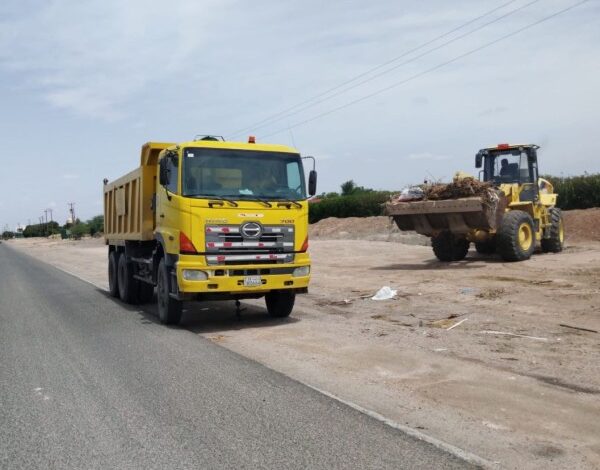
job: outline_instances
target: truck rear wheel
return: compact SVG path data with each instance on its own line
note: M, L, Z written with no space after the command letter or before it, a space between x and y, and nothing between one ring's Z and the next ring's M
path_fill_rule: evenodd
M158 265L157 286L158 311L160 323L167 324L177 324L180 322L182 314L182 302L170 296L170 274L163 258Z
M533 229L533 221L530 215L523 211L518 210L514 210L504 214L502 222L496 236L498 252L505 261L520 261L529 259L535 250L535 233Z
M119 296L122 301L129 304L136 304L138 301L138 281L133 276L134 272L132 264L128 262L125 254L120 254L118 262L118 286Z
M116 251L112 251L109 253L108 268L109 294L113 297L118 298L120 294L119 295L118 278L118 271L119 253Z
M549 209L551 224L549 231L549 237L541 240L541 245L543 252L551 252L556 253L562 251L564 242L564 228L561 210L556 208Z
M444 231L431 239L434 253L439 260L444 262L459 261L465 258L468 252L469 247L469 243L466 238L455 235L449 231Z
M270 316L280 318L289 316L293 309L295 301L295 293L288 291L274 291L266 294L265 299L267 310Z

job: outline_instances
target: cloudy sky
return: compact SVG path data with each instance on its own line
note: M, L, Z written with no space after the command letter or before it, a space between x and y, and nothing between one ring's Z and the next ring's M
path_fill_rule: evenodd
M172 0L168 2L133 0L3 0L0 4L0 136L3 149L0 159L0 227L36 221L46 208L53 208L55 218L64 223L68 202L75 202L78 215L85 220L101 212L102 178L115 178L137 166L140 146L148 140L186 141L198 134L212 133L242 140L254 133L260 141L293 144L304 154L317 156L320 191L337 190L342 182L353 178L359 185L391 190L427 178L449 178L456 169L471 170L477 149L501 142L530 142L542 145L540 167L543 172L566 175L600 171L597 150L600 146L600 3L592 0L535 26L526 27L570 6L580 0L380 1L304 1ZM518 34L484 47L518 30Z

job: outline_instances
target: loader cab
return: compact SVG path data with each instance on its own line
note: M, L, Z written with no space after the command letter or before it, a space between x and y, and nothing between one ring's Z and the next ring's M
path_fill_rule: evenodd
M516 184L522 187L520 197L521 200L528 200L532 201L536 199L538 194L538 176L537 153L538 145L519 145L499 144L498 146L480 150L476 156L476 167L482 169L481 172L484 181L493 183L495 186Z

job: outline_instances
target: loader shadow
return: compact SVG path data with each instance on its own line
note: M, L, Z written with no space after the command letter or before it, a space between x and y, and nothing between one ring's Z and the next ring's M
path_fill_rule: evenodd
M435 258L430 259L419 263L397 263L388 265L376 266L369 269L373 270L404 270L411 271L444 270L480 269L489 264L501 264L506 262L498 257L473 254L463 260L454 262L442 262Z
M294 312L290 317L276 318L269 316L265 306L255 304L256 301L241 301L241 314L238 318L234 301L204 302L185 302L183 306L183 316L179 325L162 325L159 320L155 295L152 303L134 305L130 305L112 297L107 291L98 289L105 297L126 310L140 314L140 324L155 324L165 328L184 329L197 334L223 332L241 330L248 328L273 327L296 323L301 320L294 318ZM258 303L265 303L260 299Z

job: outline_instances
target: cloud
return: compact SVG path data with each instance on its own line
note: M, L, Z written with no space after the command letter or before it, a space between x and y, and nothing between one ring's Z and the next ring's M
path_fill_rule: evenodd
M182 72L189 64L188 60L204 42L203 30L217 5L216 0L206 0L202 2L172 2L149 6L144 0L130 0L125 8L119 0L74 3L68 0L57 0L40 5L24 14L15 14L0 23L0 66L20 76L24 87L35 89L40 96L51 105L88 117L112 121L121 119L127 115L125 109L135 97L140 97L154 83Z

